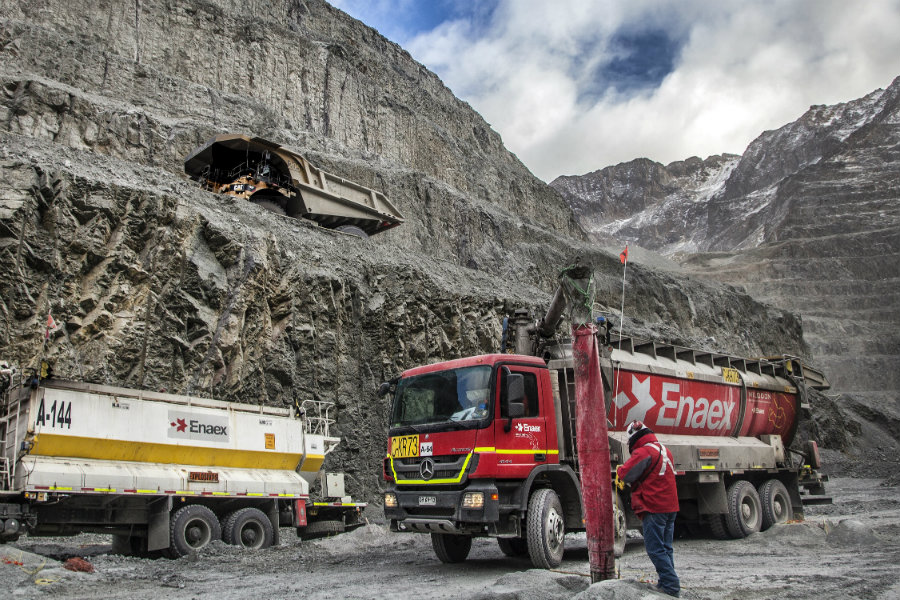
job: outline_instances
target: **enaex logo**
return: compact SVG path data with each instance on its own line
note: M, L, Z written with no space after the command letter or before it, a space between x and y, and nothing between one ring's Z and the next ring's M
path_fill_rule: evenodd
M194 419L189 420L180 418L177 418L169 424L174 428L176 432L187 432L195 434L226 436L228 435L227 426L221 425L215 425L203 423L198 420Z
M523 423L517 423L515 427L516 431L521 432L533 432L538 433L541 431L541 427L538 425L531 425Z

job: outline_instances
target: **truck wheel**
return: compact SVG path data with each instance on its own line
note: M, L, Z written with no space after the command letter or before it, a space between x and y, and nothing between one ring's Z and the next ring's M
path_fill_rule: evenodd
M185 506L176 511L171 519L170 530L170 539L169 554L176 558L201 550L214 540L221 539L221 526L215 514L207 507L195 504Z
M760 498L754 486L748 480L738 480L731 484L727 490L728 512L725 518L727 528L730 535L734 538L743 538L760 531L762 520Z
M527 531L528 549L533 565L537 568L551 569L557 567L561 564L564 551L564 545L565 527L561 504L557 495L552 489L543 488L538 490L532 495L528 505L527 524Z
M259 509L248 507L230 513L223 522L223 541L228 544L242 546L240 547L256 550L266 548L272 545L274 538L274 529L268 517Z
M431 538L434 551L440 561L446 563L457 563L465 561L471 549L472 541L471 536L436 533L432 533Z
M613 489L613 522L614 544L614 556L617 558L623 556L626 543L626 534L627 530L626 517L623 504L617 491Z
M368 235L365 231L358 227L353 225L342 225L335 228L335 230L340 232L358 237L364 239L368 239Z
M760 487L759 492L762 508L762 517L761 530L766 530L776 523L785 523L793 518L793 512L790 497L786 488L782 482L776 479L770 479Z
M337 520L323 520L309 523L300 534L301 540L308 540L329 537L343 533L345 529L344 522Z
M523 538L497 538L498 544L503 554L509 557L520 557L528 554L527 541Z
M719 514L712 514L707 516L707 524L713 537L716 539L723 540L730 539L731 537L726 524L725 515Z
M261 208L280 215L286 215L286 212L284 208L274 200L272 196L265 196L251 199L252 202Z

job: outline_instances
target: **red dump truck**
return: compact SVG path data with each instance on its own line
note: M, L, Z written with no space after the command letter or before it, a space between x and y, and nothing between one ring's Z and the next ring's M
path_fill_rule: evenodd
M562 560L565 533L584 529L575 422L575 389L570 344L533 344L535 330L555 331L559 315L549 315L543 321L531 322L526 314L518 314L517 354L490 354L417 367L382 385L380 393L393 393L384 476L389 483L383 506L393 531L430 533L435 554L445 563L466 560L473 537L497 537L501 551L510 556L528 554L536 568L555 568ZM787 520L802 518L804 502L826 501L816 442L808 442L799 450L790 450L810 388L827 389L826 377L793 356L751 359L613 334L608 329L609 321L600 320L597 335L609 430L610 474L628 458L627 423L642 419L674 456L681 509L676 522L688 532L705 526L716 536L738 538ZM622 555L626 529L640 527L640 520L630 511L627 487L614 498L615 551Z

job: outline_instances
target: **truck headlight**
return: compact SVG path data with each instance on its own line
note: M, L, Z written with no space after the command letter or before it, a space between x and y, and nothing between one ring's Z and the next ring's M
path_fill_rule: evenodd
M483 492L468 492L463 496L462 507L469 509L481 509L484 505L484 496Z
M398 507L398 502L397 497L393 492L385 493L384 500L384 506L387 508L394 508Z

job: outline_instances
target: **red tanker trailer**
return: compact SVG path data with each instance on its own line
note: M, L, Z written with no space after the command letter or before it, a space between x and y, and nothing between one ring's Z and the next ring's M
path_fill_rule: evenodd
M459 562L467 557L473 537L497 537L501 551L510 556L529 554L535 567L552 568L561 564L565 532L584 530L579 461L576 439L575 383L570 344L546 341L554 334L564 302L558 293L546 318L535 323L522 311L513 325L517 353L485 355L414 368L382 386L382 393L393 392L384 474L388 484L384 506L393 531L431 533L434 551L443 562ZM681 509L677 521L687 532L706 526L718 537L743 537L777 523L803 517L803 504L826 501L816 442L807 442L801 449L791 447L809 388L827 389L825 377L793 356L750 359L617 335L608 331L608 321L599 318L597 335L609 430L610 476L628 457L626 425L636 419L644 421L674 456ZM624 550L625 530L641 524L630 510L627 489L615 493L613 514L617 556Z

